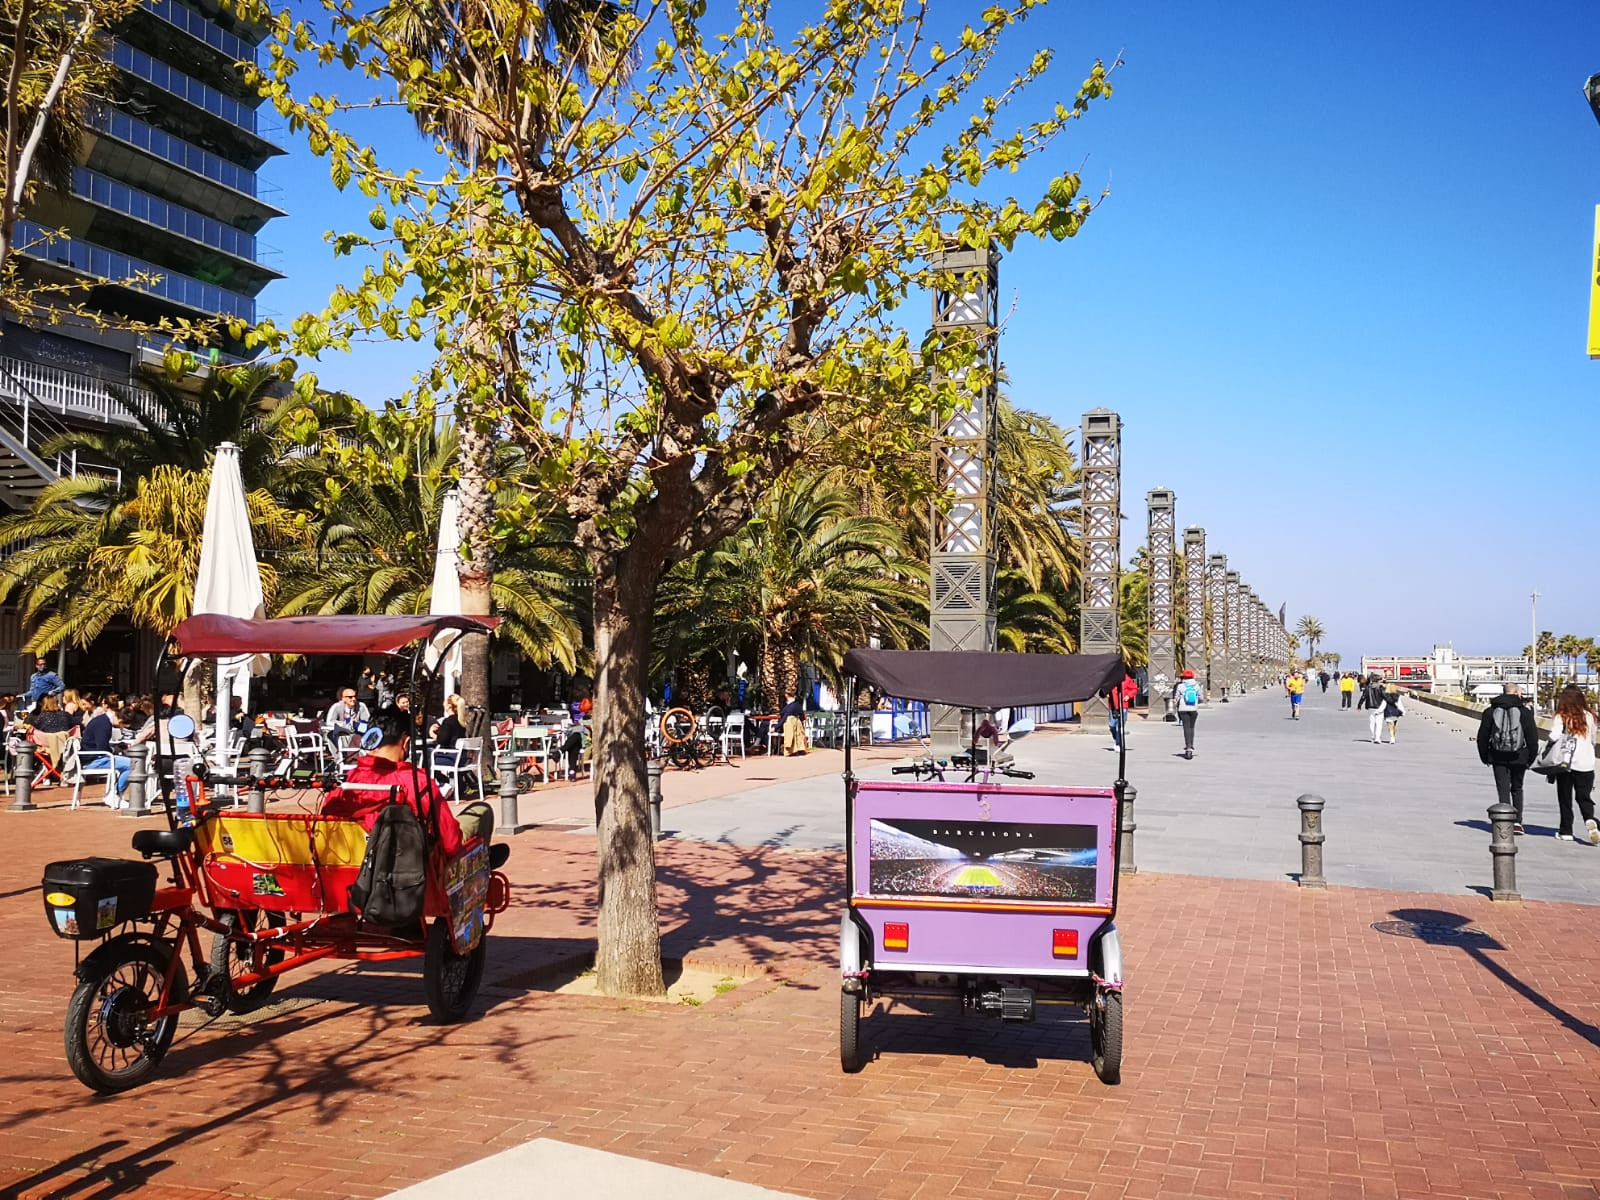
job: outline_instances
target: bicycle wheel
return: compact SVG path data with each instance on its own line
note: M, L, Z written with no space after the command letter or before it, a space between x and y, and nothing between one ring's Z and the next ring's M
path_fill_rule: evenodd
M151 1023L144 1015L159 1004L170 948L146 942L126 942L105 958L79 983L69 1002L64 1028L65 1053L73 1074L88 1087L99 1093L120 1092L143 1084L154 1074L173 1039L179 1021L176 1013ZM181 963L174 981L173 998L183 998L188 992Z
M675 745L689 741L695 734L698 723L693 713L686 707L675 707L664 713L660 720L660 727L663 739L668 745Z
M718 754L718 748L716 743L707 738L702 737L692 742L695 767L709 767L716 761Z
M692 744L688 742L679 742L667 745L667 758L670 764L680 769L689 769L695 766L694 752Z
M241 991L233 987L233 980L251 971L253 959L252 944L245 940L234 941L228 934L214 934L210 964L213 971L228 978L228 986L224 998L228 1011L237 1014L249 1013L265 1003L275 988L279 977L271 976ZM238 911L229 910L218 914L218 920L231 930L241 928L252 931L257 928L259 915L268 927L282 927L286 922L285 915L276 912ZM267 967L281 962L285 956L285 950L280 946L269 946L264 953L264 962Z

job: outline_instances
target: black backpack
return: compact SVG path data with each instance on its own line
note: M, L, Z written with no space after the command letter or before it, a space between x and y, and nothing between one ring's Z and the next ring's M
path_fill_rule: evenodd
M420 920L424 913L428 840L424 825L410 805L394 801L381 810L368 837L367 847L358 877L350 890L351 902L369 924L392 928L407 925Z
M1520 757L1524 750L1525 744L1521 705L1498 705L1493 708L1489 747L1494 754L1506 757Z

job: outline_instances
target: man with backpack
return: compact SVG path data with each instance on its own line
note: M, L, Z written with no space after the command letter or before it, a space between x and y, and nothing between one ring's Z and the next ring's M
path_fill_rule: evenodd
M367 785L356 788L340 787L330 792L322 807L322 815L355 820L371 832L381 811L393 801L409 806L446 856L458 854L465 842L476 836L487 840L494 826L494 812L484 803L467 804L458 821L435 782L410 759L411 715L393 706L378 713L376 721L381 741L370 753L362 754L344 779L344 784Z
M1184 740L1184 758L1189 761L1194 755L1194 736L1199 707L1204 697L1193 670L1185 670L1173 690L1173 705L1182 728Z
M1535 718L1516 684L1506 684L1502 695L1494 698L1484 712L1476 738L1480 760L1492 768L1500 804L1511 804L1515 811L1514 833L1523 834L1523 784L1526 771L1537 753L1540 737Z

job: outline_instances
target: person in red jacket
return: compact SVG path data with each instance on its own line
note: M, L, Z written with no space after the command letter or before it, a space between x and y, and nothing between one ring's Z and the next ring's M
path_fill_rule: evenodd
M410 806L426 828L436 831L436 843L446 856L458 854L466 842L478 836L487 842L494 826L493 811L483 803L468 804L457 819L434 780L410 759L411 715L393 706L381 711L375 720L382 740L370 753L361 755L343 782L347 784L381 785L391 791L347 788L341 786L331 791L322 804L321 815L357 821L370 833L380 811L394 799Z

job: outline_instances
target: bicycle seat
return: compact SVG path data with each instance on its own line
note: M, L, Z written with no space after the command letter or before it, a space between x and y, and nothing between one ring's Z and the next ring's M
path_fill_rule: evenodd
M510 846L504 843L498 843L490 846L489 861L491 869L499 869L509 859L510 851Z
M192 841L194 831L192 827L183 827L172 830L142 830L135 832L132 838L132 849L147 858L158 856L172 856L188 850Z

